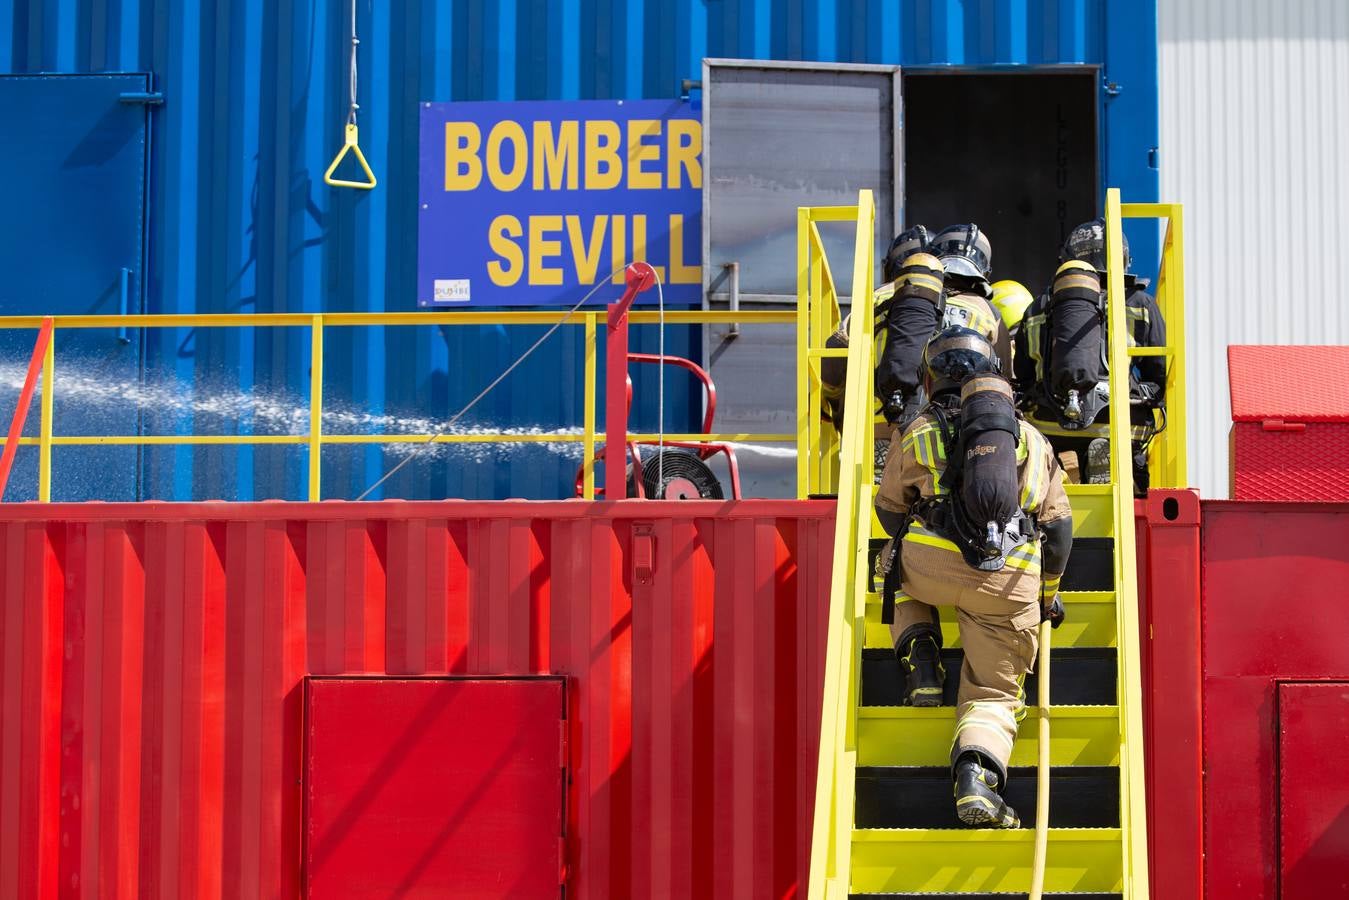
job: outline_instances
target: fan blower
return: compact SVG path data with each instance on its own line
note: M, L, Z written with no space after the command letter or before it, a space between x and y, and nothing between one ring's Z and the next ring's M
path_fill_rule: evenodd
M724 499L722 486L708 465L694 451L678 448L667 448L648 455L644 454L641 463L642 495L649 499L672 500L699 499ZM627 497L638 497L635 467L630 464L627 469Z

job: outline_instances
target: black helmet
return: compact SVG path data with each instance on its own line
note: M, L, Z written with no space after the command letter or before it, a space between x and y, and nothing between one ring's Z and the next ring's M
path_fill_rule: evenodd
M963 326L951 326L941 331L929 341L924 352L924 365L930 380L929 394L934 395L943 390L959 388L964 381L972 376L998 372L1000 364L993 346L983 334Z
M931 252L942 260L948 275L957 275L986 280L991 270L991 242L975 223L950 226L942 230L931 242Z
M1105 241L1105 223L1101 217L1079 225L1072 230L1061 249L1059 262L1063 263L1073 259L1089 263L1099 272L1104 273L1107 269ZM1131 268L1131 258L1127 236L1121 234L1123 245L1123 265L1126 272Z
M883 280L887 283L898 277L903 260L915 253L926 250L932 242L932 235L925 226L918 224L906 229L895 237L887 252L883 262Z

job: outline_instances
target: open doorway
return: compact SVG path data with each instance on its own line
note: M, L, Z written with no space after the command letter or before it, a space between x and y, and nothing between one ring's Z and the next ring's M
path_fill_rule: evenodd
M1048 285L1056 266L1058 249L1072 227L1097 215L1099 182L1097 68L1091 65L1016 72L905 69L902 76L904 160L904 223L922 223L933 229L960 222L975 222L988 234L993 248L993 279L1015 278L1037 294Z

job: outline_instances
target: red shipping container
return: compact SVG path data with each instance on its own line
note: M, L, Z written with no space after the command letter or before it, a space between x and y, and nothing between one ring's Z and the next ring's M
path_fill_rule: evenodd
M567 789L562 857L567 898L800 896L808 867L835 512L832 501L502 502L7 504L0 508L0 898L298 899L303 893L305 686L308 676L417 678L556 676L565 680Z
M1231 497L1236 500L1349 502L1349 346L1232 346L1228 348L1230 394L1233 425L1231 436Z

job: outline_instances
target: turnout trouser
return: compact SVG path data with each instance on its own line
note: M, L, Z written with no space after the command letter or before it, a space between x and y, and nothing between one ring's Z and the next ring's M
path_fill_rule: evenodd
M903 548L901 588L896 592L892 637L895 641L936 622L936 606L954 606L964 654L951 758L953 762L962 751L978 751L1001 770L1004 780L1019 722L1025 712L1023 684L1025 674L1033 667L1037 651L1037 627L1039 620L1039 571L1005 570L995 573L981 573L967 566L956 552L906 541Z

